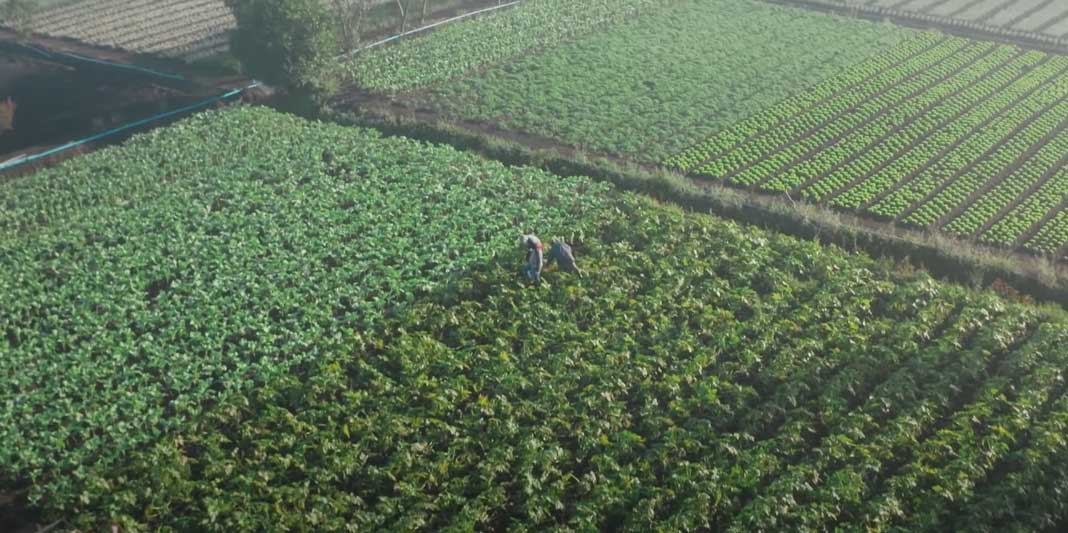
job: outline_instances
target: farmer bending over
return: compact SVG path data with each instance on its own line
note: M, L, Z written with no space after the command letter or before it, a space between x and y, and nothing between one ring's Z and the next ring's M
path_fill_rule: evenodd
M532 282L540 285L541 277L541 273L544 263L544 254L543 245L539 238L532 234L522 236L521 241L522 245L526 250L526 265L522 270Z
M573 255L572 247L562 240L558 239L553 239L547 262L548 266L554 262L558 263L560 270L573 273L581 277L583 272L578 268Z

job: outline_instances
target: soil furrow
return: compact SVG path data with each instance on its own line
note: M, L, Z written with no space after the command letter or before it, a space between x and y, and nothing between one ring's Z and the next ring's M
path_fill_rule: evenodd
M865 118L859 123L840 134L817 146L773 172L769 172L766 176L750 188L759 188L775 177L781 170L791 168L844 139L866 126L894 111L894 105L888 105L873 115ZM993 47L977 57L970 60L965 64L955 69L949 73L937 79L923 85L899 100L896 104L913 99L948 79L957 75L994 51ZM816 129L805 134L798 142L803 142L820 130ZM923 72L918 72L899 84L907 83ZM967 53L967 48L957 53Z
M1003 25L1005 28L1013 28L1018 24L1043 9L1055 2L1061 1L1063 0L1045 0L1045 1L1025 11Z
M1041 188L1063 168L1068 162L1068 154L1065 154L1057 163L1043 173L1040 178L1030 185L1027 189L1011 202L1002 208L1001 210L982 225L973 233L972 237L977 238L981 236L1015 209L1021 204L1026 201Z
M1039 231L1063 210L1068 209L1068 195L1065 196L1060 205L1050 210L1023 233L1013 242L1013 247L1017 249L1021 248L1038 234Z
M1006 0L999 4L994 7L973 20L973 22L984 23L992 17L1004 9L1012 4L1016 3L1017 0Z
M1019 51L1014 55L982 75L971 84L966 85L947 95L943 96L919 110L906 122L895 127L846 159L838 163L827 171L808 180L790 191L792 195L811 186L837 171L844 166L854 162L863 156L872 148L882 144L913 124L922 116L944 103L957 97L975 85L987 79L1018 58L1023 52ZM862 181L895 160L896 156L889 159L870 173L858 177L819 202L823 206L843 191ZM971 109L964 110L937 124L935 130L953 121ZM1024 73L1020 73L1011 80L994 90L999 91L1015 82ZM929 137L935 131L932 130L919 139L913 146Z
M965 12L974 6L980 4L986 0L972 0L962 5L956 10L946 15L947 18L955 18L959 15Z
M948 223L970 207L987 193L1009 178L1022 166L1032 159L1037 152L1057 135L1068 128L1068 119L1065 119L1024 152L1018 155L1016 159L1008 167L1004 168L996 175L987 179L983 186L969 195L966 200L945 214L929 227L939 231ZM998 150L1005 144L1001 143Z
M865 98L849 108L843 109L812 127L807 129L799 136L790 140L794 143L802 142L816 132L825 128L847 114L868 103L879 98L899 85L908 82L921 74L921 72L912 72L889 85L883 87L873 94ZM726 182L757 164L762 160L769 158L786 149L787 145L785 144L761 159L744 165L740 168L723 176L722 180ZM932 68L949 60L957 53L969 48L968 46L964 46L931 65ZM931 46L924 49L923 53L943 45L947 41L943 39ZM746 145L739 145L722 156L728 156L733 152ZM780 124L788 121L784 120ZM695 168L700 169L700 165ZM715 161L721 158L711 160Z
M906 466L913 460L912 452L951 423L955 415L968 405L974 403L987 380L981 378L958 393L942 416L922 430L910 447L894 455L893 459L882 465L882 468L869 485L872 489L868 500L872 501L876 495L883 494L887 488L887 484ZM1028 330L1005 349L997 353L987 364L981 375L988 378L997 375L997 371L1009 358L1027 345L1038 331L1038 324L1033 323L1028 325ZM830 529L834 531L841 522L836 522ZM1017 382L1013 379L1012 386Z
M941 151L916 171L874 197L868 202L860 206L857 212L864 212L910 184L916 177L922 175L932 166L960 147L965 142L994 122L1001 119L1015 108L1018 103L1024 101L1033 96L1041 89L1051 84L1058 76L1068 73L1068 66L1061 72L1023 94L1008 105L1004 107L996 114L981 123L962 136L954 143ZM1049 61L1049 57L1044 61Z
M860 81L846 85L835 92L813 103L810 108L816 108L842 96L846 93L878 76L882 75L884 71L878 71L870 74ZM769 129L764 129L749 136L737 142L726 150L718 157L710 157L693 166L694 169L699 168L720 158L747 144L766 133ZM903 58L888 65L887 70L895 68L944 43L948 39L944 37ZM790 115L779 120L769 130L792 119L795 115Z
M1068 18L1068 10L1065 10L1064 12L1051 18L1033 31L1036 33L1045 33L1045 31L1056 26Z

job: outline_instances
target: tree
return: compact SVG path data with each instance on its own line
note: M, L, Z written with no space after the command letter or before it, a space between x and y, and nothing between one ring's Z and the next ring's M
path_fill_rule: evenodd
M37 8L36 0L8 0L4 1L0 0L0 21L14 29L18 34L20 38L26 38L32 33L32 23L33 15Z
M371 0L330 0L338 23L344 50L348 51L356 49L362 40L363 25L367 18Z
M399 33L404 33L406 29L407 18L409 10L406 1L396 0L396 4L399 11L400 19L400 26Z
M226 0L226 4L231 8L237 21L237 27L231 35L231 50L241 63L246 73L269 84L287 88L291 93L317 99L328 96L337 90L337 81L329 68L338 49L337 27L325 4L319 0Z

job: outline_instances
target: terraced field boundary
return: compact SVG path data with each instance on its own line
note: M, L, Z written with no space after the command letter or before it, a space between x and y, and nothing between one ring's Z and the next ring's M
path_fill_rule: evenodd
M863 251L877 258L897 262L901 268L925 268L935 277L971 286L1008 287L1024 298L1068 306L1068 266L1031 254L969 242L947 236L894 225L759 191L743 191L702 180L695 180L667 170L610 154L585 152L551 139L503 129L491 124L471 121L459 122L448 120L433 110L411 107L390 98L361 93L349 95L343 106L348 109L358 100L360 113L326 108L319 118L343 124L374 128L386 134L445 144L509 164L535 166L564 177L587 176L609 182L625 190L637 192L696 211L704 212L853 251ZM1068 224L1068 208L1060 213Z
M1014 44L1026 48L1056 53L1068 53L1068 38L1057 38L1036 33L1012 30L951 18L867 5L856 5L846 6L824 0L762 0L773 4L798 7L834 14L878 21L889 20L904 26L920 29L930 29L935 28L950 34L981 40L992 40Z

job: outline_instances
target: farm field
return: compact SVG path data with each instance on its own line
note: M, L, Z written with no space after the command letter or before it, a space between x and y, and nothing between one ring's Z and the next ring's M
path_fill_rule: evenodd
M683 1L603 32L567 43L540 54L525 55L472 76L418 90L400 97L439 111L446 117L458 120L473 120L556 140L590 151L624 155L648 162L656 162L739 120L854 63L895 45L910 32L890 26L833 18L749 2L715 0L711 2ZM420 57L386 50L390 68L398 71L420 68ZM428 47L441 36L437 33L423 40Z
M339 65L340 77L367 90L384 93L393 93L440 84L474 70L494 65L531 50L544 51L569 40L632 19L648 10L664 7L666 0L599 0L579 3L569 0L540 0L523 4L511 9L489 14L475 21L447 26L434 32L431 38L419 38L404 40L392 46L359 53Z
M39 13L34 20L34 31L53 37L64 37L95 45L111 47L129 51L194 61L228 50L228 33L236 24L232 14L222 0L134 0L84 0Z
M827 206L918 228L943 231L966 239L1064 257L1068 236L1059 226L1068 188L1068 57L951 38L921 54L899 61L894 68L884 69L882 64L895 53L861 64L807 92L801 93L752 117L667 161L669 165L693 175L767 192L787 194Z
M919 32L744 2L681 3L672 9L647 12L642 18L550 50L477 70L453 81L428 80L417 88L392 87L386 98L417 109L431 109L445 120L527 135L534 143L553 142L592 153L665 166L700 179L717 181L743 189L800 198L831 209L985 245L1060 259L1068 257L1068 231L1062 215L1068 208L1068 60L1066 56L926 32ZM374 81L419 68L418 54L379 50L383 70L361 82L369 90L386 90ZM442 35L434 35L408 44L429 47ZM704 27L726 28L709 37ZM482 20L464 31L474 34ZM793 47L788 42L806 42L805 48ZM760 29L777 27L773 36Z
M223 0L61 0L39 3L41 12L34 16L33 31L52 37L68 38L92 45L110 47L136 53L149 54L192 62L226 52L229 48L229 33L237 22ZM375 0L368 15L367 28L376 32L400 23L396 19L396 9L391 0ZM428 12L432 13L459 7L465 0L432 0L428 5ZM482 5L486 2L467 1L472 5Z
M1039 42L1057 45L1068 50L1068 4L1059 0L814 0L818 4L849 6L857 9L868 10L879 15L898 16L927 23L962 25L967 28L983 28L1010 38L1019 35L1035 38Z
M0 467L5 483L32 481L57 506L74 506L80 494L70 487L91 480L92 466L106 466L201 414L205 407L320 358L335 345L378 320L391 308L449 281L471 265L515 244L517 226L560 230L579 213L596 218L601 187L582 180L565 180L526 169L509 169L450 150L379 138L374 132L316 125L261 109L243 109L231 113L206 115L141 137L121 148L99 151L69 164L5 184L0 192L0 325L0 398Z
M72 527L220 531L314 527L318 530L566 529L706 529L730 531L854 528L997 531L1006 523L1025 529L1050 527L1066 517L1068 506L1057 494L1068 485L1064 312L1019 304L888 268L867 258L666 206L589 181L505 166L446 148L298 119L255 107L202 115L8 185L0 191L0 289L4 295L0 390L4 390L0 490L30 485L31 500ZM524 285L517 271L516 232L531 229L573 241L586 276L548 272L540 290Z
M750 190L778 194L913 229L937 232L989 246L1048 256L1060 261L1068 255L1068 172L1068 57L933 33L915 32L745 2L680 3L670 10L647 11L642 18L540 53L470 71L468 62L457 61L470 75L444 82L456 72L390 85L389 80L406 72L440 72L417 54L401 48L378 50L375 72L358 79L367 90L388 92L391 99L414 108L435 110L446 121L472 123L603 154L667 166L685 174ZM469 43L481 27L493 43L499 25L484 26L488 19L457 26L453 36L437 34L407 43L413 50L443 44ZM499 59L473 46L455 57ZM792 57L788 41L807 43L804 52ZM701 28L722 27L711 39Z

